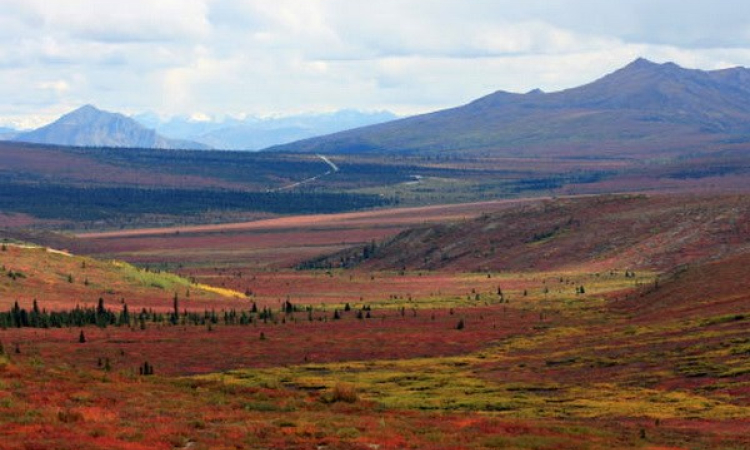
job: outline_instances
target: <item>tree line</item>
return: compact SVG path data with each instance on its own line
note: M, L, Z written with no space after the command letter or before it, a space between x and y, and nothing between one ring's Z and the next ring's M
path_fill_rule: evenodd
M306 314L307 320L327 320L327 316L315 316L312 306L301 307L287 300L277 311L267 307L259 308L254 302L248 310L235 309L216 311L215 309L199 311L180 310L178 301L175 295L172 311L166 312L143 308L137 312L131 312L125 303L119 312L106 307L101 297L96 307L80 306L67 310L48 311L40 308L38 303L35 299L31 309L22 308L17 301L9 310L0 313L0 329L17 328L60 328L94 326L105 328L110 326L146 328L148 324L210 326L218 324L231 325L252 325L258 323L270 323L286 322L287 318L297 313ZM363 306L356 316L358 319L371 318L369 306ZM332 319L341 319L341 312L334 309ZM342 311L347 312L352 310L348 303Z

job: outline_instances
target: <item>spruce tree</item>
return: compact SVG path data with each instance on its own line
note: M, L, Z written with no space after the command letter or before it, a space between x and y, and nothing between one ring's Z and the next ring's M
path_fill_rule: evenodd
M104 304L104 300L101 296L98 300L96 311L96 325L100 327L105 328L109 321L108 312L105 308Z
M153 375L154 373L153 366L151 365L146 361L145 361L142 366L139 367L139 374L145 376Z
M123 308L119 318L118 323L121 326L129 326L130 324L130 316L127 304L123 304Z
M170 317L170 321L172 325L177 325L179 320L179 302L177 293L174 294L173 303L173 311Z

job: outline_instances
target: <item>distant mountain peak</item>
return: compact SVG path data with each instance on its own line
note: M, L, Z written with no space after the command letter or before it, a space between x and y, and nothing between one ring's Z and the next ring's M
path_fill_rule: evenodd
M73 111L74 112L104 112L92 104L85 104Z
M672 62L658 63L642 57L640 57L613 73L628 75L635 73L666 73L678 71L688 71L689 69L683 68Z
M651 68L658 67L660 64L643 57L638 57L630 63L625 66L624 69L631 68Z
M102 110L91 104L86 104L61 116L57 121L86 120L92 120L111 119L123 117L122 115Z
M121 114L101 110L90 104L86 104L62 116L56 121L38 129L16 135L13 139L24 142L28 142L68 146L95 147L164 148L186 148L207 149L206 145L185 141L181 141L168 139L145 127L134 120Z
M113 115L117 113L114 113L102 110L91 104L85 104L63 115L62 117L69 116L84 116L105 114L109 114Z

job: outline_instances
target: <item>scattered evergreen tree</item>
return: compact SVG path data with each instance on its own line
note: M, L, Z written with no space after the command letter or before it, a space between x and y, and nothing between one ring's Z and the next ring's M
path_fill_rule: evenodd
M121 313L118 319L118 325L121 326L129 326L130 324L130 316L127 304L123 304L123 308Z
M144 362L142 366L139 367L139 374L143 376L149 376L154 374L154 371L153 366L146 361L147 362Z
M82 331L81 329L79 336L79 343L85 343L86 341L86 340L83 329Z
M177 293L175 293L173 299L173 310L171 315L170 316L170 323L173 325L177 325L179 321L179 302Z
M456 327L457 330L463 330L465 327L464 319L462 317L457 324Z

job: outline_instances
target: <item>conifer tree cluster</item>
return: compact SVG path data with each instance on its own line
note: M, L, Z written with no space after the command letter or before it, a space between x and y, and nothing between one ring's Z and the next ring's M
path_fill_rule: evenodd
M315 316L312 306L300 307L286 300L278 311L265 307L259 308L254 302L249 310L228 309L218 312L214 309L199 311L180 310L177 296L175 294L172 310L166 313L144 308L139 312L132 312L124 302L119 312L106 308L104 298L99 299L96 307L84 307L78 306L70 310L47 311L41 308L35 299L31 309L22 308L17 301L9 310L0 313L0 329L15 328L60 328L94 326L105 328L109 326L128 327L144 329L148 328L148 324L209 326L221 323L225 325L251 325L259 323L285 323L290 320L295 321L295 313L305 313L308 320L325 320L324 316ZM370 318L370 306L364 306L357 313L357 318ZM333 319L343 318L343 313L353 311L350 304L342 311L334 310Z

